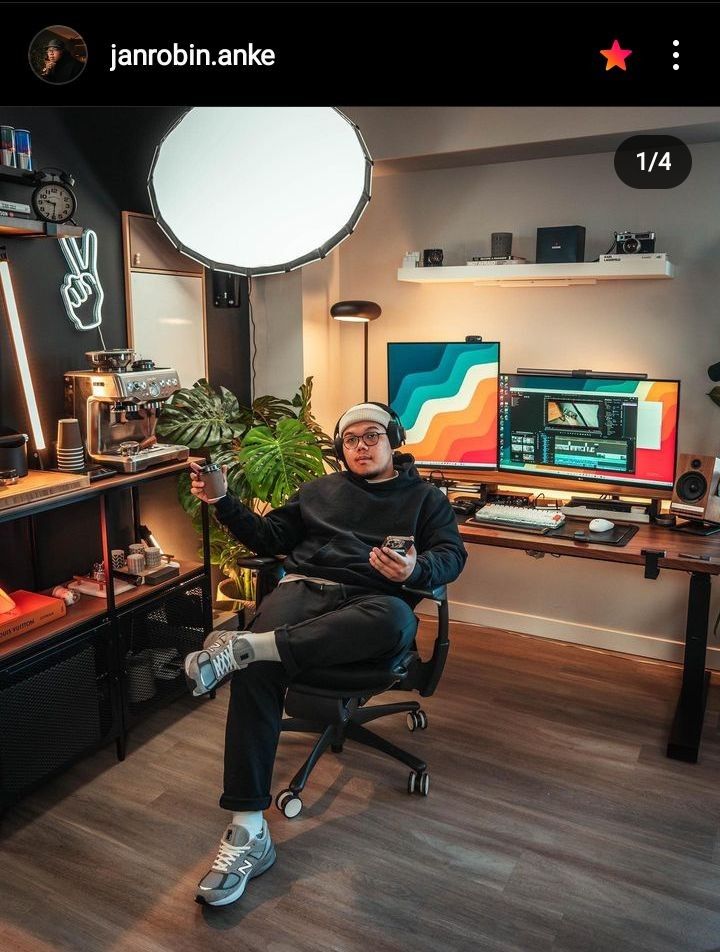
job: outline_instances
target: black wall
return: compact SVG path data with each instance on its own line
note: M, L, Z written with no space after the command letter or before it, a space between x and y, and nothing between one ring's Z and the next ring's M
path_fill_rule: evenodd
M127 345L121 223L121 210L151 213L145 182L156 145L182 108L106 108L8 109L0 106L0 123L31 130L34 168L57 166L74 175L78 224L94 229L98 236L98 270L105 294L102 333L108 348ZM12 239L0 234L0 245L5 245L22 320L39 409L48 446L55 438L56 420L63 415L63 372L86 367L85 351L102 348L97 331L79 331L69 322L58 292L66 271L66 262L55 239ZM211 298L212 284L208 273L207 332L211 383L232 389L244 403L249 399L249 356L247 294L244 289L242 309L215 309ZM0 423L29 433L24 403L20 389L5 316L0 313ZM151 355L161 364L163 354Z

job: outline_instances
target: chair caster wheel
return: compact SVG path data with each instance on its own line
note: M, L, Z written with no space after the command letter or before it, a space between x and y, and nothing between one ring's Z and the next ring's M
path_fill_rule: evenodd
M408 778L408 784L407 789L409 794L417 793L423 796L428 796L429 792L429 774L427 770L417 772L411 771Z
M288 818L293 818L299 815L302 810L302 800L291 790L285 789L278 794L275 802L278 809Z
M332 744L331 747L331 751L334 753L341 753L343 750L343 745L341 744Z
M425 730L428 725L428 721L426 713L421 709L409 712L406 717L406 722L408 730L412 732L418 729Z

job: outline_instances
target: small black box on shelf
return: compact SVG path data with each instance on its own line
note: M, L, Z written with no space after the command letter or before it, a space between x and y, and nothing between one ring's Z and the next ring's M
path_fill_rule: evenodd
M537 229L536 257L536 263L559 263L580 262L584 261L585 239L585 227L577 225L570 226L542 227Z

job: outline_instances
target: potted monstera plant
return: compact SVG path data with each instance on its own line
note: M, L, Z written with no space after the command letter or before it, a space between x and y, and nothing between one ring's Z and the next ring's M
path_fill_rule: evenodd
M180 389L165 403L157 428L158 434L172 442L187 445L194 454L228 466L228 484L233 493L247 506L261 513L281 505L305 482L339 467L331 439L316 422L311 411L312 377L308 377L291 400L268 396L259 397L249 406L241 405L236 396L224 387L215 389L203 378L189 388ZM211 561L224 577L218 588L218 602L230 601L235 608L255 603L251 570L238 566L238 560L250 553L212 516L210 522ZM190 493L189 474L182 474L179 486L180 501L200 532L200 501Z

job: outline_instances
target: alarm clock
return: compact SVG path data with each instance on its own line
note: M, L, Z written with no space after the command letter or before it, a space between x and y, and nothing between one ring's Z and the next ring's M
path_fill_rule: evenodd
M41 173L43 177L32 193L31 202L35 214L39 220L54 223L64 223L71 219L75 213L77 206L76 198L70 186L73 182L72 178L59 170L51 170L49 174L45 172Z

